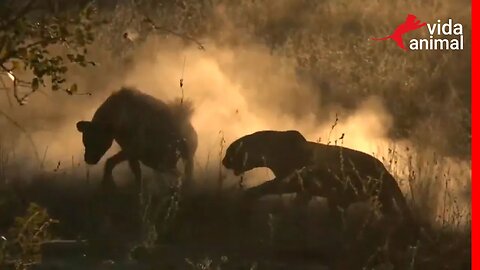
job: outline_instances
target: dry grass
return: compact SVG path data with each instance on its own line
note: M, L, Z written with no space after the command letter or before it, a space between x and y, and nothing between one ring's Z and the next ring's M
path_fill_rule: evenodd
M352 206L345 216L345 229L331 227L325 207L321 201L315 200L308 209L299 209L284 197L274 197L260 200L249 209L239 197L240 191L211 188L210 192L203 189L186 197L178 193L178 188L144 189L139 199L130 186L125 186L105 198L95 190L96 182L87 187L82 179L76 179L77 185L62 185L61 182L75 177L73 170L55 178L55 173L43 173L33 179L33 184L15 188L17 196L40 203L48 208L50 213L62 222L53 229L58 237L80 237L90 239L94 251L111 249L102 255L120 259L131 250L144 250L145 255L140 258L160 267L170 266L209 269L228 269L237 266L280 269L290 266L306 267L310 265L337 267L352 267L356 265L367 265L388 261L385 256L396 250L396 244L404 235L401 230L388 237L384 221L377 218L372 219L370 207L363 205ZM426 170L428 165L439 162L434 160L424 160L418 167L407 168L411 173L423 178L413 181L408 179L407 190L410 205L422 222L424 232L413 249L401 249L406 264L413 264L409 269L437 269L441 266L447 269L457 269L469 260L470 226L471 216L464 214L471 209L460 208L456 201L460 199L451 186L438 186L451 181L451 176ZM204 180L197 174L197 182L207 181L221 185L221 181L212 181L210 176ZM419 169L428 171L429 178L417 171ZM12 198L5 203L17 203L19 198ZM9 209L10 205L2 204L3 209ZM155 180L147 176L145 182ZM21 213L21 208L17 208L17 214ZM58 194L53 199L50 194ZM217 174L213 170L210 175Z

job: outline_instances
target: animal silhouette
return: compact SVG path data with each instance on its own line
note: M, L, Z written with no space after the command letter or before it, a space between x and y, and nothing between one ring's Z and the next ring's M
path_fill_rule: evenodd
M372 38L372 40L384 40L391 39L395 41L398 47L402 48L403 50L407 50L407 49L404 44L403 39L403 35L407 33L408 32L418 29L426 25L426 23L421 23L420 20L416 20L416 16L411 14L408 14L406 19L404 23L400 24L394 31L391 35L381 38Z
M175 102L168 104L153 97L145 94L135 89L123 88L110 95L96 111L91 121L79 121L76 125L78 131L82 133L82 140L85 148L84 159L87 164L97 164L115 140L122 150L107 159L104 168L103 184L107 187L115 186L112 175L114 167L124 161L128 161L130 168L134 174L137 185L140 185L141 177L140 162L153 169L160 172L171 172L177 174L176 165L180 158L184 161L185 169L185 188L190 185L193 172L193 159L197 146L197 134L190 122L190 118L193 112L192 104L184 101L183 103Z
M245 191L247 197L255 199L266 195L290 193L297 193L300 202L308 203L313 196L327 197L330 212L334 219L338 221L341 213L340 209L346 209L350 204L377 196L381 206L381 211L386 215L396 215L394 201L400 209L402 215L410 225L414 221L406 201L395 179L378 159L365 153L344 147L322 144L308 141L296 130L282 131L265 130L241 137L228 146L222 163L227 169L231 169L236 176L257 167L267 167L274 173L275 178Z

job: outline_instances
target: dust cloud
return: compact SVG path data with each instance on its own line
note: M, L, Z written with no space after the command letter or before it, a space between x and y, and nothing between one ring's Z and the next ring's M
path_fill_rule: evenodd
M190 48L183 50L175 50L175 45L163 44L156 50L147 47L147 51L155 51L148 62L138 62L126 76L124 84L133 86L161 99L170 100L183 95L179 86L179 81L183 73L184 87L184 96L194 102L196 112L192 121L199 135L200 142L196 158L201 166L209 160L211 166L218 166L221 139L224 138L226 146L234 140L242 136L259 130L270 129L280 130L295 129L300 131L310 140L317 140L323 138L324 142L330 138L331 144L345 132L344 140L336 142L353 148L368 152L376 151L378 141L384 141L389 128L391 120L379 99L374 97L361 102L358 110L348 115L342 115L342 111L325 111L325 115L317 116L311 112L318 110L321 93L298 81L295 74L295 65L288 60L270 55L267 49L260 46L254 46L247 48L235 49L209 47L206 51ZM337 113L342 119L334 129L330 131ZM296 111L300 116L291 115L290 111Z
M235 49L210 46L204 51L191 46L180 50L180 44L174 40L151 39L133 55L134 60L119 75L110 73L108 67L92 68L96 76L72 77L81 87L88 90L100 79L105 87L92 89L93 96L67 96L63 93L40 93L33 96L26 107L15 107L10 111L12 116L30 132L40 157L45 162L81 160L82 147L80 134L75 130L75 121L91 118L95 110L109 94L123 86L131 86L163 100L171 100L182 96L179 80L183 77L184 86L183 91L184 98L192 100L195 105L195 114L192 121L199 135L200 142L197 157L199 163L205 162L209 155L213 158L220 150L220 140L223 135L227 144L239 137L263 129L298 129L310 140L327 140L329 135L331 142L345 132L344 145L371 153L376 147L375 143L384 139L391 124L391 120L380 99L373 97L363 101L357 111L344 115L341 109L334 111L325 110L325 115L314 115L313 111L318 111L321 93L297 80L294 63L290 60L271 55L266 48L259 45ZM33 159L31 145L25 135L18 134L14 149ZM2 119L2 125L12 133L18 133L8 120ZM330 130L337 114L340 120L334 130Z
M192 122L199 136L199 145L196 155L196 173L215 175L219 171L222 152L232 141L246 134L265 129L283 130L298 129L307 139L324 143L339 144L382 157L386 156L390 147L395 144L399 152L406 155L404 149L410 144L410 152L416 151L408 141L393 141L387 137L393 119L385 108L381 98L374 96L359 101L355 110L346 110L334 104L321 108L322 91L299 80L296 71L296 66L292 59L271 54L267 47L255 43L234 47L217 46L213 41L207 41L206 50L200 50L195 46L185 46L175 39L153 37L148 39L133 52L128 61L112 58L99 50L95 54L100 59L98 67L72 74L70 79L78 83L81 90L92 91L92 95L67 96L63 93L52 93L48 91L34 95L26 107L13 106L5 111L29 132L36 149L36 157L30 139L9 121L1 119L3 150L7 154L15 156L18 163L10 165L16 168L16 178L28 178L30 173L42 170L84 173L86 166L83 161L83 147L80 134L75 127L76 121L90 119L96 109L106 97L123 86L130 86L163 100L171 100L182 96L194 102L195 110ZM255 185L273 176L269 171L259 169L247 174L247 186ZM88 167L96 178L100 178L101 167L106 158L119 148L115 145L98 165ZM238 181L225 170L230 185ZM407 168L407 159L400 159L398 167ZM453 166L464 168L465 164L451 162ZM2 108L9 108L5 100L1 99ZM183 78L183 92L178 83ZM405 169L398 174L406 174Z

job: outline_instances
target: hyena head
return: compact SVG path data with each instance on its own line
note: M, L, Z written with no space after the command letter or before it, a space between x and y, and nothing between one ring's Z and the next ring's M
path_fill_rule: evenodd
M87 164L97 164L101 158L111 146L113 142L113 137L111 133L104 127L96 123L88 121L79 121L76 125L78 131L82 133L82 138L83 144L85 148L84 159Z
M238 175L247 171L260 167L267 167L271 169L277 169L277 167L292 164L282 164L285 160L289 163L298 156L303 153L303 147L307 140L297 131L292 130L284 131L279 131L267 130L257 132L242 137L233 142L227 149L225 156L222 161L225 168L233 170L234 174Z
M254 147L250 144L244 142L244 138L240 138L231 144L227 149L224 157L222 163L225 168L233 170L235 175L239 175L254 168L262 166L261 159L261 153Z

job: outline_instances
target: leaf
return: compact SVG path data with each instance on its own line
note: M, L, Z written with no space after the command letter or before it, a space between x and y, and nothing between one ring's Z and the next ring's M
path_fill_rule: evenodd
M75 94L78 90L77 84L75 83L68 89L68 93L71 95Z
M72 62L76 61L75 60L75 56L72 54L68 54L66 55L68 59Z
M33 91L34 91L38 90L39 86L39 80L38 78L34 78L32 81L31 86Z
M76 61L79 62L84 62L85 60L85 56L81 54L78 54L76 58Z

